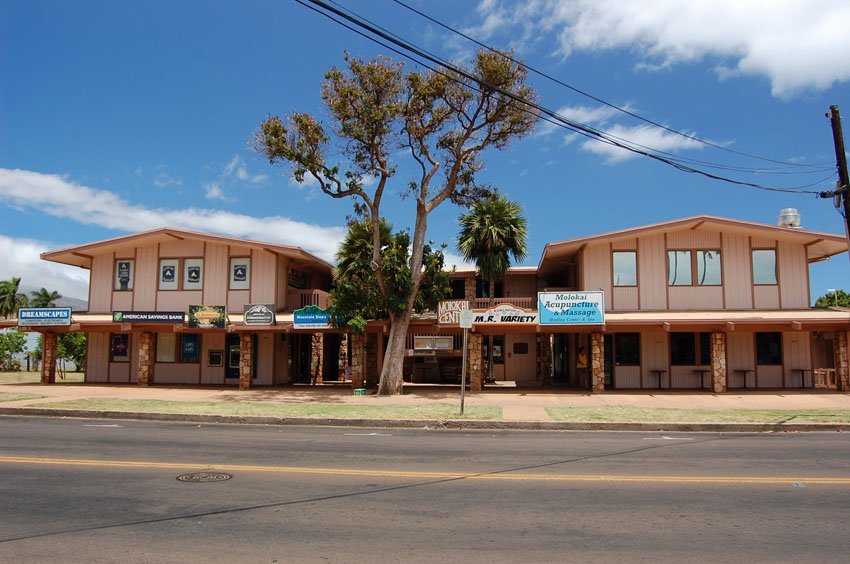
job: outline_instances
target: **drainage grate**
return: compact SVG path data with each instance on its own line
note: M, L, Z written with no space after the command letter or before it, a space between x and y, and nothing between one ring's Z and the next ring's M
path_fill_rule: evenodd
M195 483L216 482L225 481L231 479L233 475L221 472L198 472L194 473L183 474L176 477L177 481Z

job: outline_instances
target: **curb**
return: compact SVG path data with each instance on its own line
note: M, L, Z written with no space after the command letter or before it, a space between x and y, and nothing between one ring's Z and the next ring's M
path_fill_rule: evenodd
M104 411L21 407L16 408L0 407L0 416L19 416L56 418L105 419L219 424L240 424L298 426L321 426L375 428L471 430L530 430L553 431L608 431L750 433L811 432L837 432L850 431L850 425L826 423L797 424L769 423L625 423L591 422L517 421L401 419L397 420L247 416Z

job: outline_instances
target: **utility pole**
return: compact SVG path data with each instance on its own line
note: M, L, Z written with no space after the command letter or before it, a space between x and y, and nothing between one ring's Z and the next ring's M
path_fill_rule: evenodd
M835 191L821 192L819 197L826 198L839 198L840 202L836 201L836 207L843 206L843 213L845 220L845 230L849 242L850 240L850 191L850 178L848 178L848 169L839 109L838 105L831 105L829 111L826 115L830 119L833 134L836 157L836 161L839 177L839 184Z

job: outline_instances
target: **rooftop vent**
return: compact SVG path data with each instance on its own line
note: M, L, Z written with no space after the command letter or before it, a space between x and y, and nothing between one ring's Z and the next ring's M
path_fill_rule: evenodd
M801 217L796 208L783 208L778 217L778 226L783 227L797 229L801 229Z

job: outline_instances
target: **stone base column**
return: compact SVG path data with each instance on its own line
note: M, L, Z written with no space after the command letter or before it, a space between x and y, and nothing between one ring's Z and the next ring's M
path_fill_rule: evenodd
M254 368L254 341L252 333L240 333L240 381L239 385L240 389L246 390L251 388L253 384Z
M470 391L477 392L483 390L484 372L483 347L483 335L476 333L468 333L467 360L466 372L470 387Z
M150 332L144 332L138 335L139 361L137 373L137 384L140 386L150 386L153 382L154 354L154 334Z
M57 334L53 333L42 333L42 355L41 378L41 384L55 384L57 351Z
M848 359L848 332L845 331L835 332L834 349L834 364L836 371L836 377L838 390L842 392L850 392L850 362Z
M324 336L320 333L312 334L311 345L311 384L321 384L323 381L323 348Z
M340 343L338 359L339 373L338 377L340 381L345 381L346 369L350 368L348 351L349 347L349 335L343 332L340 336Z
M604 354L604 335L601 333L591 333L591 387L593 393L600 393L605 391Z
M550 386L552 383L552 370L553 366L552 345L552 336L547 334L542 334L538 333L536 337L537 345L537 379L541 382L541 386Z
M711 334L711 374L712 378L711 385L713 393L723 393L728 391L728 375L726 359L727 341L727 337L726 333L716 332Z
M362 388L365 384L365 375L366 339L366 335L354 333L350 336L351 348L350 368L351 370L351 382L353 388Z

